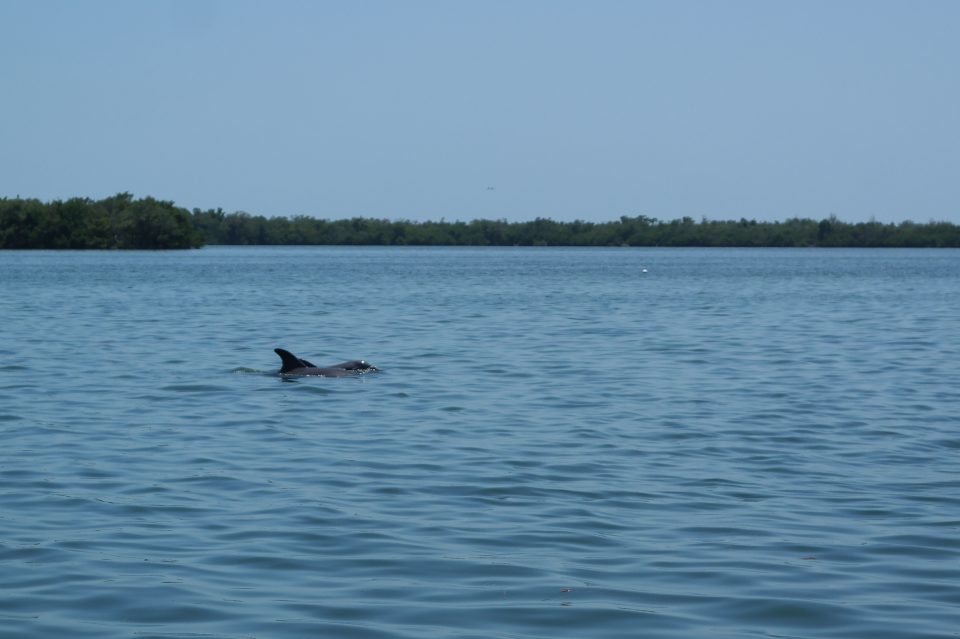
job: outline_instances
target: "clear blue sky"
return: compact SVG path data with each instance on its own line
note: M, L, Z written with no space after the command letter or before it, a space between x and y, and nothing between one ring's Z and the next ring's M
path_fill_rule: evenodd
M418 219L535 218L607 220L628 216L778 219L835 215L846 221L960 220L960 0L659 1L537 0L320 2L207 0L103 1L2 0L0 9L0 195L56 199L79 195L97 198L121 191L173 200L179 205L268 215L359 216Z

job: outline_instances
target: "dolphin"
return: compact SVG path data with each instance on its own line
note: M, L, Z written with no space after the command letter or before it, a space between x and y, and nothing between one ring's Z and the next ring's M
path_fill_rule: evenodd
M378 368L363 360L352 360L325 367L319 367L304 359L298 358L288 351L275 347L274 352L282 359L282 366L278 374L286 376L311 376L344 377L353 376L368 372L378 371Z

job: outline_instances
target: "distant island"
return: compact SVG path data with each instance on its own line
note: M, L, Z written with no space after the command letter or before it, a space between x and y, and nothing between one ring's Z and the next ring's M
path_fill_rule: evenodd
M755 220L696 221L689 217L667 221L641 215L623 216L612 222L559 222L540 217L526 222L481 219L465 222L392 220L368 218L328 220L304 216L267 218L242 212L226 213L221 209L189 210L152 197L136 199L129 193L121 193L101 200L81 198L43 202L37 199L0 198L0 249L188 249L209 245L344 245L559 246L782 247L901 247L960 248L960 226L947 222L885 224L874 221L848 224L832 216L821 220L794 218L781 222L759 222Z

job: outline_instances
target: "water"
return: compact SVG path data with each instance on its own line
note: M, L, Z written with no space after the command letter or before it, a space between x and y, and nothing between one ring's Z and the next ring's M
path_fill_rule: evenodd
M510 638L745 637L927 638L960 636L960 251L889 250L253 248L213 247L191 252L0 252L0 637ZM358 379L279 379L276 345L321 365L365 357L384 371Z

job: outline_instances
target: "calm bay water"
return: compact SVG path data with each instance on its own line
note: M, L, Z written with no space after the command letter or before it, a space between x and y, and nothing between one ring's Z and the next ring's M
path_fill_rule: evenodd
M190 637L505 638L740 637L939 638L960 634L960 251L850 250L267 248L213 247L191 252L0 252L0 637ZM279 379L277 345L319 364L365 357L384 371L358 379Z

